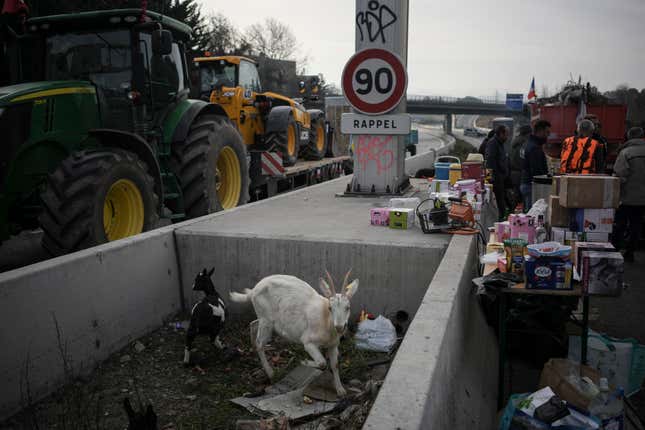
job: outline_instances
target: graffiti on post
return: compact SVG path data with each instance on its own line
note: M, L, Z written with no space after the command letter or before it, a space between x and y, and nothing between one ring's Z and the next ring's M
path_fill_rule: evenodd
M368 11L361 11L357 13L356 18L357 27L360 33L360 38L361 42L365 40L365 36L367 35L369 42L374 42L380 37L383 44L387 43L384 30L393 24L397 21L397 17L393 11L386 5L382 5L376 0L370 0L368 3Z
M376 162L377 174L379 175L389 170L394 164L394 152L389 147L393 140L393 136L383 136L361 135L357 137L358 142L356 148L357 158L362 170L366 170L370 162Z

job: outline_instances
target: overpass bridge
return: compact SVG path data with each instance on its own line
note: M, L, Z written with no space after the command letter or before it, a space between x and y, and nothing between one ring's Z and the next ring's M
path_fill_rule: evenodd
M457 114L464 115L486 115L506 117L514 117L521 116L526 114L526 104L521 111L508 109L504 101L494 97L466 97L460 98L454 97L432 96L407 95L407 112L411 114L446 115L444 124L445 132L452 133L453 115Z

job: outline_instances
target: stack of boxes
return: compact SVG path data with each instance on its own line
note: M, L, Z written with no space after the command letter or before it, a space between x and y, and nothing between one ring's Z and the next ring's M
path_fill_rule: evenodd
M372 225L379 226L389 227L393 229L411 229L415 224L415 209L420 203L420 198L394 198L390 200L390 207L374 208L370 209L370 221Z
M547 216L547 223L550 228L552 241L572 246L574 267L585 293L599 295L619 295L622 288L623 276L623 258L609 242L613 227L615 209L619 207L620 191L620 178L601 175L567 175L554 178Z

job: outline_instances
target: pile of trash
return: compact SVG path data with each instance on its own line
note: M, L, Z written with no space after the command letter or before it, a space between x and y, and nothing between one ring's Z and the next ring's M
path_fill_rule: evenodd
M609 98L601 93L597 88L589 83L583 84L581 78L577 81L569 80L563 87L560 92L553 96L540 98L540 101L545 104L568 105L578 105L582 99L585 103L596 104L606 104L610 102Z

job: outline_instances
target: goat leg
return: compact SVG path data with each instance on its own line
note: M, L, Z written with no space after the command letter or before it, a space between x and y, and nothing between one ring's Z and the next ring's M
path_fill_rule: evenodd
M313 359L313 361L309 360L303 360L302 364L309 367L319 368L317 369L324 370L327 366L327 362L325 358L318 348L318 346L312 343L303 344L305 350Z
M271 338L273 328L270 322L266 322L262 320L251 322L252 327L255 322L257 326L257 336L254 343L256 347L259 357L261 363L263 368L269 379L273 379L274 372L266 357L264 348L267 345ZM253 326L250 330L253 331Z
M338 395L342 397L346 395L346 391L342 385L339 374L339 369L338 360L339 354L338 347L337 345L329 348L328 352L331 370L332 372L334 384Z
M192 344L197 334L197 331L194 326L192 322L191 322L187 331L185 348L184 351L184 357L183 362L186 367L190 364L190 360Z

